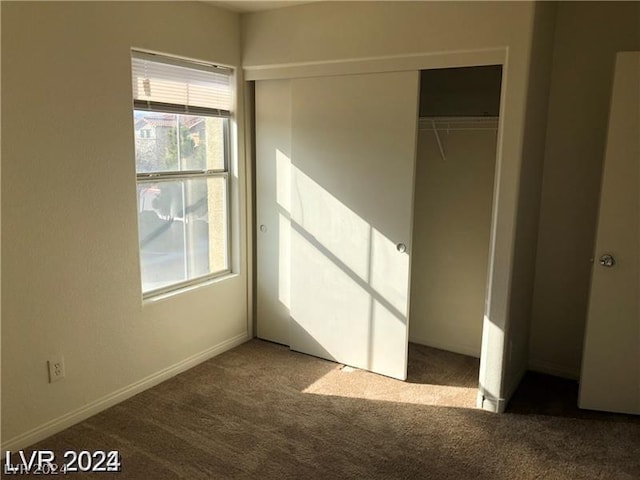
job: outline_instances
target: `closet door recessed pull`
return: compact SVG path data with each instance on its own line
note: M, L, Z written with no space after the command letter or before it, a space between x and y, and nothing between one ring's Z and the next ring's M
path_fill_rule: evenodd
M405 253L407 249L405 244L403 243L398 243L396 247L398 252L403 253Z
M267 229L266 225L262 224L261 224L259 228L261 232L265 233L267 230Z
M613 256L609 254L605 254L600 257L599 261L600 265L604 266L605 267L612 267L616 264L615 260Z

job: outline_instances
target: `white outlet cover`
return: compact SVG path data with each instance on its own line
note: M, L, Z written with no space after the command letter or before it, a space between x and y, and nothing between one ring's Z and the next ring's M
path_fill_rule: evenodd
M49 374L49 383L56 382L62 380L65 376L64 360L62 356L51 359L47 361Z

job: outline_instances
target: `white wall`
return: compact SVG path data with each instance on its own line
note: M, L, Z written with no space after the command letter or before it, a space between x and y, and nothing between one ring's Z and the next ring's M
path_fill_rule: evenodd
M508 397L517 387L528 366L529 354L528 348L531 320L531 310L534 282L540 198L545 143L545 139L556 14L556 4L551 2L542 2L537 4L532 29L532 37L524 129L522 166L519 179L519 196L516 226L516 246L513 253L513 267L511 283L510 314L510 321L507 332L509 339L505 346L507 359L505 374L505 386Z
M560 2L558 6L549 107L537 255L530 361L531 368L550 373L575 378L579 376L587 308L594 239L615 57L617 51L640 50L640 4L636 2Z
M172 2L2 3L2 152L4 159L2 182L2 318L2 448L20 448L166 377L247 338L247 273L244 227L235 234L237 276L150 304L142 304L138 252L130 64L130 47L134 47L235 66L240 63L238 15L201 3ZM67 377L59 383L48 384L46 362L54 354L64 355ZM244 168L241 161L233 183L240 198L238 226L244 225Z
M359 59L358 66L364 70L378 57L396 58L422 54L443 58L442 52L457 53L492 49L506 52L501 116L503 121L498 167L500 175L495 197L501 205L495 224L495 241L492 247L495 257L491 274L492 295L488 302L483 349L487 353L480 368L492 373L481 378L482 394L503 406L508 393L502 381L505 353L504 333L510 318L509 308L519 302L527 304L532 293L525 288L511 293L512 277L533 277L532 269L524 265L522 272L512 272L518 202L537 204L536 188L527 190L520 196L519 188L524 144L526 103L535 8L533 3L513 2L320 2L271 11L242 15L243 64L248 73L264 73L275 67L297 67L314 64L315 74L321 74L337 64ZM535 242L528 236L520 236L520 248L526 251L535 251ZM517 345L528 345L528 329L515 329L512 335L523 335L517 341ZM432 68L455 65L440 64ZM518 365L519 372L526 366Z
M416 163L411 288L411 304L410 341L460 353L480 357L489 250L493 188L495 169L497 134L496 130L442 131L439 134L447 160L442 159L433 129L424 128L419 131Z

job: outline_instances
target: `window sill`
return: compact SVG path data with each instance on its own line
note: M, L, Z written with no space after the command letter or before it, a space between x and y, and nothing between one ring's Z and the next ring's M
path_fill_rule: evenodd
M154 294L153 293L148 296L143 296L142 302L142 306L154 304L158 302L172 298L179 295L216 284L239 276L239 274L234 272L228 272L215 277L203 280L197 283L179 287L173 290L161 292Z

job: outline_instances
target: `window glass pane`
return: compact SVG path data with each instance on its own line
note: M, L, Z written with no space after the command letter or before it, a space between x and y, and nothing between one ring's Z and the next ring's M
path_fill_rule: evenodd
M146 181L138 183L139 234L143 292L159 289L175 283L189 280L206 275L228 270L227 240L227 198L225 177L210 177L206 178L179 179L162 181Z
M220 170L224 169L225 128L226 118L177 114L134 110L134 118L136 161L136 173L149 173L154 172L214 169Z

